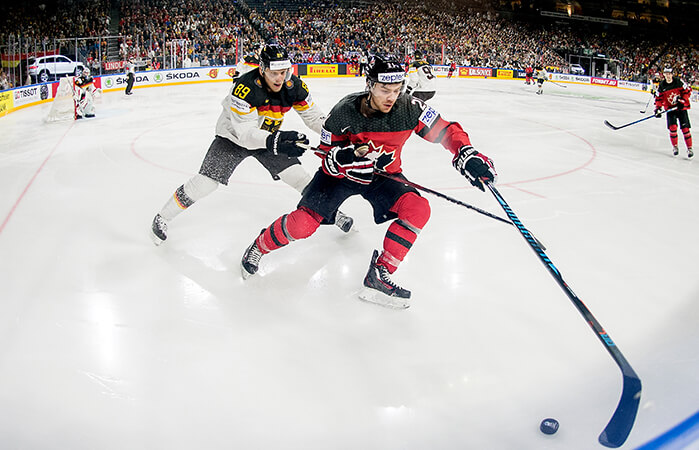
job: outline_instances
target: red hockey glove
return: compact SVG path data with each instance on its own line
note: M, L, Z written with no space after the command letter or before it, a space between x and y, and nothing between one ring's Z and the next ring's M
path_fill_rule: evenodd
M322 166L325 173L336 178L346 178L352 181L365 185L370 184L373 178L374 162L370 159L363 156L367 153L368 147L364 144L359 146L351 145L344 147L334 147L328 151L323 160Z
M495 183L497 178L497 174L495 170L493 162L491 159L475 150L472 146L463 146L454 157L452 163L455 168L464 176L469 180L472 185L477 187L483 191L485 190L481 180L489 181Z

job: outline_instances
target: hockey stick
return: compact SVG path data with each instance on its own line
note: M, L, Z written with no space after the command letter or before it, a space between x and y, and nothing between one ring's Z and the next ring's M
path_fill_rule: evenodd
M557 86L561 87L562 88L567 88L567 86L556 82L552 80L547 80Z
M645 114L647 110L651 100L652 99L655 97L652 94L651 96L648 100L643 110L640 111L640 113Z
M382 172L375 172L384 177L403 184L410 187L426 192L453 203L467 208L486 216L507 224L510 225L517 226L515 224L508 220L484 210L451 197L403 178L394 175ZM533 236L532 237L543 250L547 248Z
M598 438L600 444L613 448L620 447L626 440L633 426L639 406L641 393L641 381L628 362L601 325L595 318L590 311L571 289L563 279L560 273L540 246L518 218L502 196L490 182L484 182L505 212L563 290L596 334L621 370L623 377L623 386L620 400L610 420Z
M383 172L374 172L388 179L405 184L405 185L431 194L458 205L468 208L481 214L512 226L515 226L515 224L506 219L479 208L456 199L431 189L412 182L404 178L398 177L394 175ZM313 147L309 145L300 145L312 151L317 155L321 157L325 156L325 153L316 147ZM533 236L532 236L541 248L546 249L544 245ZM359 156L363 156L356 153Z
M627 127L646 120L656 117L655 113L654 115L647 116L645 117L632 122L617 126L612 125L609 121L605 120L604 119L604 124L611 128L611 129L616 130ZM667 110L661 111L661 114L664 114L670 111L672 111L676 109L678 107L674 107Z

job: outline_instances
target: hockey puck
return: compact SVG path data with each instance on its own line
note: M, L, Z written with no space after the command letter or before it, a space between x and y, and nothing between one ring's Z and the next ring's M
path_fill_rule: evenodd
M551 418L546 418L541 422L540 427L541 432L545 434L550 435L555 434L558 430L559 426L559 422L555 419Z

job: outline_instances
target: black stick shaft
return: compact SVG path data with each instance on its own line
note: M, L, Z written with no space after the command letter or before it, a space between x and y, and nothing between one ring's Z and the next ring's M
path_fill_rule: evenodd
M614 130L616 130L630 126L649 119L656 117L656 115L654 114L649 116L627 123L619 126L615 126L606 120L604 121L605 125L606 125ZM667 110L661 112L661 114L664 114L668 112L672 111L676 109L676 107L674 107Z
M515 225L506 219L474 206L458 200L441 193L408 180L391 174L380 172L375 172L384 177L404 184L414 188L431 194L456 204L473 210L479 213L509 225Z
M560 273L546 254L522 223L495 187L489 182L485 182L486 185L516 227L559 285L593 330L622 372L623 378L622 396L612 417L598 439L601 444L613 448L617 448L625 442L633 426L640 402L641 390L641 381L626 359L601 325L563 279Z
M376 172L384 177L404 184L414 188L431 194L448 201L475 211L481 214L512 226L516 225L509 220L508 220L484 210L451 197L403 178L391 174L380 172ZM538 245L545 249L545 246L533 236L531 237L536 240Z

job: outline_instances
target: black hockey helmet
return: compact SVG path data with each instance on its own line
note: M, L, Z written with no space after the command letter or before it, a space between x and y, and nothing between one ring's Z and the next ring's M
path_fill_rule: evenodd
M260 57L260 67L263 71L268 69L271 70L278 70L291 68L291 63L287 51L281 46L277 44L268 44L261 50Z
M421 60L423 56L421 51L417 50L415 50L413 54L414 59L417 60Z
M281 45L274 43L269 43L262 48L259 57L260 63L259 68L262 75L267 69L272 70L277 70L290 69L292 66L290 59L286 50ZM291 78L293 70L288 70L285 79L288 82Z
M405 79L405 70L399 60L395 56L388 54L375 54L370 60L367 69L367 80L373 83L379 82L380 83L387 84L404 83Z

